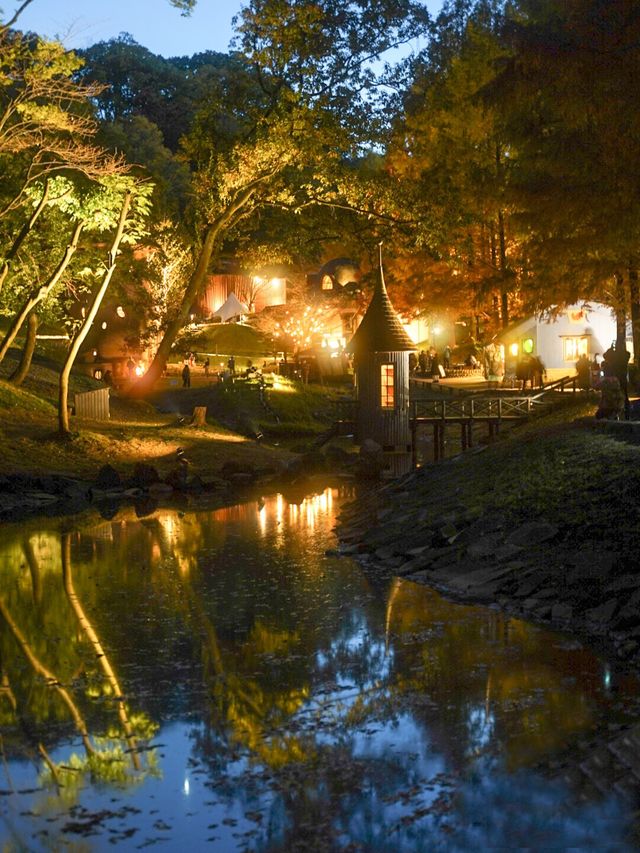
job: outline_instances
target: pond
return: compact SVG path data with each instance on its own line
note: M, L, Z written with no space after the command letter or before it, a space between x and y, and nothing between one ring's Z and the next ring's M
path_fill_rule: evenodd
M479 850L492 848L633 850L630 817L613 792L605 798L551 778L557 755L638 716L638 683L577 643L486 608L454 605L427 588L405 581L373 582L354 561L324 554L336 545L332 531L339 507L350 496L344 488L328 488L295 504L278 495L220 510L160 510L140 519L128 508L105 520L97 514L62 520L43 519L0 529L0 774L0 841L3 851L142 849L158 844L167 849L367 851Z

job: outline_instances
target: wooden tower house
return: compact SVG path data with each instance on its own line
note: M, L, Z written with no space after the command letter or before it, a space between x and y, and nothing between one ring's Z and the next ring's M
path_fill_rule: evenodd
M380 249L378 278L372 299L361 323L347 347L354 357L357 402L356 421L356 441L361 444L369 438L382 447L385 457L385 470L392 476L399 476L410 470L412 462L412 447L409 404L409 352L415 350L415 346L404 329L392 305L386 290Z

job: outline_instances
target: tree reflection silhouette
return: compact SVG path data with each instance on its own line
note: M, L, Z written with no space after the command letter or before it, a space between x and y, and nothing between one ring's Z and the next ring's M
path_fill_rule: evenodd
M89 668L74 637L73 622L64 617L54 620L58 631L65 627L65 634L54 647L65 647L66 673L64 677L44 662L49 645L46 631L36 630L28 637L11 610L18 608L28 616L29 602L23 597L15 598L13 606L9 605L5 596L0 597L0 616L15 644L28 664L32 675L32 681L4 642L0 654L2 680L0 692L8 701L13 719L20 725L28 743L33 743L59 793L63 789L67 799L77 790L83 774L88 771L93 781L118 779L120 783L137 781L143 776L137 740L139 735L149 738L156 727L143 715L139 715L133 724L112 665L94 626L87 616L74 587L71 560L71 535L63 532L60 538L60 561L58 565L66 598L93 652L92 660L98 664L114 698L123 736L113 727L92 737L86 712L82 708L82 696L78 695L78 688L72 686L81 671L87 679L95 680L95 672ZM51 714L51 707L46 695L55 695L66 711L80 737L84 751L83 758L74 753L59 763L54 762L42 739L34 731L43 728ZM32 586L31 607L43 604L41 571L31 543L23 543L23 549L28 561ZM48 614L53 608L59 615L64 612L63 599L57 596L53 603L47 590ZM138 777L122 772L121 767L130 761ZM14 689L9 671L12 665L20 686L19 690ZM153 755L147 757L147 770L155 771ZM68 667L72 659L76 660L75 667ZM125 749L120 745L119 740L124 740ZM54 733L48 728L49 738ZM62 719L57 711L54 716Z

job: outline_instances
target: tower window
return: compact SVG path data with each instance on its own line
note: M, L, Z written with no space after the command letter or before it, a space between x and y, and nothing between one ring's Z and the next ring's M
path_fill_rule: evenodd
M381 393L380 402L382 408L393 408L395 400L394 395L394 365L391 363L381 364Z

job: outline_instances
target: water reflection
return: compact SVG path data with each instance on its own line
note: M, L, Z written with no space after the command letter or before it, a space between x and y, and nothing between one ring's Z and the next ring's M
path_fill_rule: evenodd
M539 847L554 836L557 848L586 845L603 832L620 850L626 823L615 801L578 807L570 791L550 785L527 769L613 718L636 715L637 685L576 645L487 609L453 606L423 587L396 580L382 587L372 584L354 563L324 556L344 492L328 489L296 504L279 495L216 511L180 512L164 509L142 520L123 510L109 522L88 516L70 527L49 522L24 529L4 527L0 541L0 714L5 777L0 804L6 849L49 849L78 842L86 849L103 849L111 840L131 850L162 840L176 845L185 838L223 850L422 850L475 849L509 844L510 836ZM539 829L534 830L530 802L534 802Z

